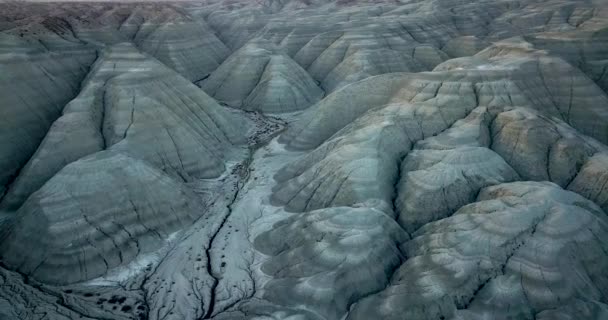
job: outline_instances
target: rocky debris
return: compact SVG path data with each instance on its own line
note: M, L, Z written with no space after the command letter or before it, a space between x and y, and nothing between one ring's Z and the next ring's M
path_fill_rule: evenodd
M256 129L249 138L250 143L246 158L240 162L232 164L224 175L218 179L194 181L188 184L197 194L201 195L206 203L204 216L197 221L181 235L174 245L162 251L160 262L154 264L141 280L135 282L137 286L143 290L147 304L147 319L207 319L212 318L243 300L251 298L255 292L255 277L253 277L251 257L253 250L248 237L252 216L259 215L255 206L241 205L241 199L245 193L251 192L254 198L259 201L259 196L252 190L259 181L257 177L253 177L256 154L266 145L271 138L282 130L282 125L276 118L268 118L258 113L245 113L256 123ZM264 163L269 161L263 157L257 161Z
M23 277L17 273L0 268L0 284L4 290L0 290L0 318L5 319L39 319L43 314L50 318L62 320L68 320L76 318L87 319L95 319L93 318L84 316L64 305L63 300L55 296L45 293L28 283L25 283Z

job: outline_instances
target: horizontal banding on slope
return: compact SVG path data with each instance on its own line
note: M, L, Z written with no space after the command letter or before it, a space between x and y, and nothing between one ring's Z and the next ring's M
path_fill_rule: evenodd
M271 256L261 267L262 271L274 278L265 285L265 298L281 305L296 307L302 303L313 305L326 319L337 319L346 312L350 304L371 292L377 291L387 285L388 276L400 263L402 256L398 248L408 237L393 219L380 211L369 208L336 207L299 214L274 225L273 229L262 234L256 238L255 245L258 250Z
M231 52L215 35L213 31L203 22L196 21L184 15L169 11L163 22L156 11L142 10L143 22L135 25L137 32L133 36L133 42L143 51L152 55L168 66L172 68L187 79L191 81L197 81L207 76L221 64ZM121 29L126 30L135 26L128 26L128 20L126 25L122 24Z
M405 317L424 319L451 318L457 309L467 309L479 315L490 314L495 318L514 316L532 319L535 312L562 306L580 299L599 299L606 294L607 269L606 242L608 238L608 219L599 207L579 195L566 191L551 183L517 182L490 187L482 190L477 202L462 208L451 217L428 224L418 230L404 247L408 259L394 275L390 286L382 292L362 300L351 309L348 319L401 319ZM510 280L514 286L507 291L499 284Z
M42 282L52 284L66 284L91 279L102 275L110 269L128 263L139 254L158 248L172 232L190 224L201 214L201 207L195 195L182 184L175 181L160 171L142 162L121 154L105 151L75 162L65 167L27 200L20 209L12 225L2 232L0 247L3 263Z
M560 59L543 57L518 56L517 59L505 58L487 60L475 58L471 59L452 59L438 66L434 72L422 73L397 73L371 77L347 86L331 94L304 112L300 118L281 136L281 142L286 143L289 148L303 150L315 148L369 109L391 103L414 103L421 102L448 109L454 105L500 107L519 106L538 110L543 115L559 117L575 128L603 142L608 141L608 113L603 106L608 105L608 96L590 79ZM566 83L552 82L546 79L556 79L561 77L572 79Z
M412 232L429 222L447 217L461 207L473 201L481 189L490 185L519 180L518 174L497 154L487 148L490 141L489 125L491 120L491 115L485 107L477 107L466 118L456 121L451 128L437 135L418 142L401 164L401 178L398 184L398 190L395 204L399 222L406 231Z
M319 81L324 89L328 92L332 92L344 86L371 76L394 72L412 72L432 70L435 66L447 59L445 54L431 45L418 43L400 33L399 29L391 28L390 24L384 29L374 26L353 28L353 30L343 31L333 31L322 33L314 37L295 54L294 59L307 70L315 80Z
M201 88L210 95L230 106L241 108L245 110L252 110L264 112L288 112L302 110L315 103L323 96L323 92L315 83L308 73L275 46L264 41L256 40L246 45L231 56L215 71L206 79L201 82Z
M550 55L560 57L573 65L581 69L586 75L597 83L604 91L608 90L608 74L606 71L608 64L606 57L608 53L608 29L600 26L589 28L589 30L581 30L561 32L545 32L527 35L503 40L495 43L479 54L485 57L494 57L513 54L515 52L541 50ZM602 28L597 31L597 27Z
M331 81L337 80L335 86L338 87L364 76L386 70L377 66L386 62L398 62L400 57L387 57L376 63L372 55L385 56L391 51L385 47L399 44L391 40L384 42L381 35L397 35L417 47L415 54L420 57L435 58L441 54L429 48L440 48L447 51L447 45L462 40L461 35L475 35L483 42L493 42L502 38L532 32L558 30L562 35L564 30L571 30L574 37L582 30L588 29L594 25L605 25L605 10L598 1L557 1L551 0L540 3L535 1L526 1L510 2L486 0L472 2L454 1L445 1L393 2L389 4L364 6L359 5L363 2L370 3L374 1L338 1L342 4L337 5L334 1L314 0L305 3L298 1L262 1L258 3L225 1L221 0L203 3L173 4L155 4L145 25L133 20L137 20L136 16L127 16L137 5L110 4L94 5L96 9L94 14L88 14L77 17L99 22L87 30L74 28L79 39L104 39L99 43L108 43L117 39L112 31L116 26L121 25L119 32L129 39L142 27L143 32L138 36L138 40L145 38L147 34L157 28L156 24L171 24L171 20L163 18L155 21L154 15L163 15L170 11L176 11L193 16L195 21L213 20L222 24L214 24L214 30L235 49L253 37L268 39L284 49L293 57L308 40L327 30L352 31L361 35L372 30L381 31L374 33L375 39L362 39L365 40L377 40L379 50L361 50L347 49L348 58L339 56L345 47L342 42L324 54L310 55L312 59L320 58L321 62L316 63L320 72L335 61L339 63L325 78L330 79L329 75L333 73ZM210 299L217 302L210 307L208 293L196 294L202 292L208 292L210 288L198 290L199 285L208 282L203 266L206 262L202 261L191 264L185 262L193 258L192 251L183 250L172 250L170 256L164 260L164 270L142 271L144 278L149 279L143 289L147 293L144 299L149 306L148 310L150 318L167 316L177 319L196 314L195 319L201 316L198 312L205 308L214 310L209 315L219 314L218 318L233 317L234 319L267 317L273 319L296 318L299 312L301 318L311 319L324 318L315 309L329 310L325 307L333 302L332 298L315 305L309 303L302 305L293 304L288 307L271 308L272 302L262 300L264 292L259 291L257 279L252 280L253 284L240 287L241 278L250 279L245 276L241 277L232 271L242 266L233 259L216 261L211 254L212 265L225 272L221 273L222 279L217 279L218 283L216 295ZM512 76L505 66L484 61L470 69L483 69L483 76L488 78L476 81L471 85L466 81L471 79L464 73L482 72L476 71L453 72L457 75L449 81L437 81L431 84L421 81L411 86L411 92L415 92L424 87L422 94L415 94L415 101L396 96L395 101L387 101L381 105L393 103L408 104L424 103L441 110L449 110L451 105L466 105L466 107L484 105L500 107L515 105L543 110L542 115L556 116L590 132L594 130L592 121L570 122L568 111L571 105L575 107L581 104L580 96L594 97L594 101L600 110L606 104L596 98L592 91L580 92L578 85L571 88L570 83L573 79L562 74L572 75L576 73L566 69L558 74L551 72L545 73L541 76L549 76L549 81L543 81L531 75L537 70L533 63L522 65L519 69L531 70L524 75L535 81L510 83L502 80L494 81L488 77L493 73L502 72L505 79ZM603 189L602 161L592 163L586 160L587 148L570 148L580 140L573 139L573 143L564 138L562 142L552 143L545 162L542 157L535 159L538 163L547 162L547 171L552 171L549 175L553 181L558 177L560 186L567 185L582 164L584 168L575 179L580 177L579 182L568 186L589 187L584 190L588 198L602 200ZM158 32L157 42L151 41L150 50L155 51L155 45L164 43L181 49L173 52L180 56L179 51L189 51L183 56L190 56L183 60L188 69L195 70L198 63L211 66L217 63L214 58L208 59L208 55L195 42L199 39L190 39L191 34L198 38L202 35L197 32L187 32L193 26L185 22L183 30L189 35L181 36L176 32ZM451 148L449 152L444 149L431 151L434 155L428 157L428 163L437 161L441 158L444 162L435 163L442 173L445 163L455 164L454 168L463 169L462 163L473 159L477 163L489 165L486 169L494 169L489 166L497 161L484 161L498 158L491 151L468 146ZM597 54L599 60L585 52L580 54L586 61L565 60L580 68L595 81L602 78L605 73L602 67L600 42L598 42L598 51L592 51L593 55ZM601 303L588 301L575 305L566 305L554 310L570 313L579 311L574 318L586 318L594 315L593 308L602 309ZM364 162L366 168L378 167L391 169L387 176L392 178L403 176L409 168L394 174L395 166L391 166L394 154L398 154L410 146L407 142L405 146L399 145L397 152L387 153L387 157L375 163ZM526 300L520 299L522 295L513 295L513 301L504 295L491 296L495 301L504 297L503 302L518 301L509 305L510 311L525 311L514 316L535 314L526 311ZM179 153L184 149L190 149L191 145L187 143L185 148L176 147L181 144L162 143L162 151L168 151L174 161L171 165L163 165L163 167L181 167L175 153ZM367 144L353 143L350 153L338 152L346 159L332 158L337 161L331 167L339 163L345 163L349 166L347 160L350 155L358 157L357 146L367 147L364 150L379 150L383 151L387 148L375 148ZM129 120L117 125L111 139L113 143L128 131L129 138L133 138L132 134L136 131ZM0 30L9 27L13 24L20 24L24 17L30 18L29 10L20 10L27 13L14 20L4 12L0 13ZM75 295L69 294L60 303L70 306L74 305L80 308L79 298ZM26 317L30 313L18 313L18 311L27 310L28 306L11 306L0 302L7 309L14 309L17 318ZM411 155L414 162L427 162L427 156L422 152L414 151ZM506 290L517 287L518 281L502 281L498 287ZM534 51L521 54L507 56L504 60L520 61L526 55L535 55ZM249 296L249 287L253 288L250 293L258 292L255 298L244 303L239 302L240 297ZM63 23L62 19L56 19L53 13L52 21L46 21L59 29ZM313 148L331 139L339 131L337 130L318 142ZM139 140L135 139L130 141L135 146L141 144L154 144L148 140ZM257 273L257 263L251 268L244 267L242 273ZM268 171L263 175L256 175L260 183L267 183ZM336 118L347 117L350 110L347 108L338 113ZM554 97L560 108L553 107L546 97ZM109 311L109 317L125 317L128 315ZM475 311L475 315L470 314L461 318L469 320L484 312ZM436 155L449 153L454 156L452 149L458 149L457 156L445 157ZM43 308L37 308L33 316L44 316ZM188 267L179 268L180 272L172 273L175 269L170 266L183 265ZM121 94L113 92L107 95L112 100ZM524 87L529 94L522 95L516 91ZM546 129L550 132L550 126L541 126L538 136ZM315 301L314 297L304 296L301 301ZM133 23L123 29L125 17ZM34 302L37 295L25 292L22 296L31 296ZM559 65L550 65L546 69L562 69ZM447 100L445 93L451 90L455 93ZM572 161L559 162L568 157L572 150ZM439 178L439 182L449 182L449 176ZM81 11L82 5L78 5L80 9L70 10L72 15ZM232 294L239 290L247 291L246 295ZM587 183L587 179L599 176L592 184ZM519 143L515 143L509 146L530 144L523 140ZM519 150L530 150L535 153L535 148L515 148ZM183 164L190 172L192 168L187 161ZM53 311L53 300L50 304L44 307ZM141 120L141 114L133 113L135 119ZM59 4L52 4L53 9L57 7L69 7ZM182 242L179 247L189 247L188 243ZM3 292L16 293L10 287ZM412 52L401 52L401 47L397 46L402 54L410 55ZM213 248L219 251L223 246L219 244ZM136 103L149 103L143 98ZM537 89L545 85L550 88L544 90ZM540 149L538 154L542 156L546 150ZM199 266L203 267L200 272L193 271ZM342 317L333 315L326 317L331 319ZM433 140L426 135L424 142ZM227 312L223 313L224 307L231 307ZM602 133L598 131L593 134L600 137ZM281 297L281 290L273 294ZM442 205L442 201L435 201L437 206ZM572 47L578 52L578 43ZM570 91L577 92L573 99ZM550 49L551 54L558 54L555 50ZM230 289L235 282L238 288ZM580 114L585 115L585 110L579 110ZM226 261L227 267L222 266L222 261ZM308 32L302 26L307 23ZM104 24L104 30L96 30ZM204 40L213 37L209 33ZM395 142L389 146L398 145L400 141ZM375 172L369 169L369 177ZM365 186L371 190L377 186ZM340 300L340 292L334 294ZM95 311L94 301L90 307ZM561 83L552 80L561 78ZM527 130L525 125L518 130ZM494 318L498 318L498 313L493 313ZM306 8L295 12L295 8ZM186 43L179 43L184 39L188 39ZM196 57L191 56L193 52L198 53ZM202 249L198 245L194 244L194 248ZM125 115L130 116L128 107ZM537 133L526 136L533 138ZM475 193L472 188L467 194ZM171 39L161 39L168 35ZM455 90L459 85L462 91ZM590 112L591 118L597 115ZM471 51L479 49L472 46ZM517 128L509 133L518 132ZM315 158L322 153L316 152ZM466 99L457 99L466 95ZM389 184L382 182L382 187ZM478 95L477 90L484 92ZM565 174L554 174L561 171ZM199 244L206 242L200 239ZM184 297L192 292L189 298ZM445 147L444 140L440 144ZM229 241L233 241L234 237L230 237ZM324 294L331 292L329 288ZM403 94L408 98L412 95ZM175 284L168 285L172 280ZM359 27L365 32L359 32ZM584 69L591 68L593 72ZM543 170L541 165L537 170ZM542 177L542 171L537 177ZM24 284L26 288L34 289ZM310 290L313 294L318 291ZM107 21L110 26L105 27ZM342 76L347 77L344 82ZM448 216L452 212L445 212ZM224 232L230 228L223 228ZM151 284L157 280L158 284ZM37 13L34 9L32 15ZM202 74L201 79L207 75ZM113 85L111 91L116 89ZM482 98L477 103L477 98ZM58 311L63 306L58 306ZM158 52L164 52L163 48ZM514 161L508 162L514 165ZM321 187L316 191L322 191ZM597 318L603 318L599 314ZM339 128L349 127L346 125ZM164 136L164 131L160 130ZM539 314L539 319L543 316Z
M65 165L87 155L106 149L118 150L139 159L146 160L181 179L218 177L224 170L223 154L231 142L243 142L245 132L234 128L244 128L242 120L223 110L215 101L179 75L149 56L142 54L132 45L123 43L111 47L104 51L83 83L80 94L64 108L62 117L55 121L34 155L21 171L2 203L2 207L9 210L16 210L29 195L39 188Z
M362 49L346 57L342 62L329 72L322 82L323 88L329 92L332 92L351 83L376 75L397 72L413 72L426 71L433 68L425 68L423 64L410 56L394 49L386 49L368 50Z
M596 141L577 132L561 121L524 108L516 108L509 111L498 114L493 122L491 129L492 139L491 148L500 155L521 175L522 179L537 181L551 181L563 187L569 184L589 157L598 151L606 151L606 147Z
M608 150L603 150L603 152L596 154L588 159L582 167L576 176L568 186L568 190L579 193L598 204L606 212L608 212Z
M465 107L455 107L443 110L427 104L399 104L395 103L366 113L338 132L329 140L310 153L281 169L274 178L280 183L273 189L272 202L285 205L286 209L294 211L305 211L334 206L350 205L367 202L388 212L392 211L392 201L394 193L394 185L397 181L398 165L403 156L408 153L413 143L427 136L431 136L445 129L458 119L465 117L470 110Z
M56 52L49 52L38 42L33 43L12 35L0 34L0 148L2 152L0 159L0 195L2 195L7 184L11 183L21 168L33 154L54 120L60 116L63 106L78 93L80 81L85 77L88 66L95 58L94 51L89 48L76 46L69 41L56 42Z
M358 152L366 157L373 153L365 150L365 141L374 136L374 127L380 127L391 120L400 124L403 131L408 132L411 128L394 114L383 121L381 116L372 121L370 115L390 109L402 101L400 107L414 106L419 109L403 119L419 120L411 126L419 131L408 140L414 142L425 138L424 134L433 135L448 127L453 121L465 117L467 108L488 104L493 111L486 120L471 124L472 137L464 136L458 130L462 123L428 141L420 143L420 150L415 151L411 165L419 166L424 147L437 150L428 150L429 162L436 165L443 159L449 160L444 169L454 166L455 172L468 171L471 175L461 181L472 186L469 190L461 186L454 188L466 194L450 208L442 211L435 217L422 210L423 218L411 230L415 230L431 220L444 217L475 199L480 188L508 181L519 179L519 175L498 155L488 148L493 142L489 127L499 126L501 119L491 125L493 115L509 109L519 105L527 107L519 109L534 114L546 114L557 118L563 117L569 121L574 118L561 112L568 109L581 113L586 109L602 111L585 99L601 102L606 96L591 82L581 78L580 85L596 93L586 97L584 92L576 89L569 93L571 87L559 89L575 97L572 107L557 100L537 98L534 92L548 93L553 92L543 86L543 76L538 65L545 68L556 63L560 65L563 61L524 58L515 62L473 60L471 64L454 61L445 64L439 72L411 75L406 81L405 74L374 77L348 86L334 93L304 113L299 132L285 135L284 140L293 138L287 146L300 146L305 143L317 148L280 171L276 177L279 183L274 191L273 200L293 211L304 211L336 205L351 205L365 201L366 196L349 202L331 202L332 194L339 194L342 187L333 177L348 171L349 165L357 162ZM446 289L446 296L430 298L429 301L441 300L438 307L424 305L412 311L412 318L421 317L425 311L430 320L442 314L449 316L454 304L449 295L452 289ZM361 319L392 317L398 318L405 311L386 308L381 314L373 314L377 300L361 307ZM401 84L394 91L386 87L364 91L365 86L383 78ZM385 184L385 178L377 178L376 183L363 179L352 179L369 190ZM557 149L553 161L555 169L568 166L567 157ZM344 192L355 199L360 194L346 186ZM355 88L372 95L382 92L375 100L357 92ZM387 140L397 144L402 139L386 133ZM471 159L488 163L484 170L478 171L478 165ZM466 304L467 298L457 297L457 304ZM395 152L409 149L406 142L401 149L387 149ZM407 172L413 168L404 165L401 172ZM432 207L441 206L442 201L434 201ZM447 176L441 176L438 181L445 183ZM371 164L371 168L389 167ZM439 193L439 199L448 195ZM421 179L428 183L428 177Z

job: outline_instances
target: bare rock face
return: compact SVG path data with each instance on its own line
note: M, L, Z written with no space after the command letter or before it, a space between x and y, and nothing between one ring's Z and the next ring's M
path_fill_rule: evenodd
M193 81L199 80L207 76L221 64L228 56L230 52L222 42L216 38L212 30L204 24L184 17L178 21L171 18L167 18L168 23L161 23L156 15L151 22L144 22L134 36L134 41L143 51L152 55L182 75L187 79Z
M420 62L408 55L404 55L401 51L390 49L381 48L376 50L363 49L357 51L346 58L337 66L329 72L322 82L324 88L329 92L335 91L339 88L369 77L381 74L397 72L411 72L422 71L427 68ZM418 49L418 53L420 56L422 50Z
M80 19L74 17L68 13L64 18L77 36L84 41L102 45L111 45L127 41L132 42L141 50L153 56L191 81L196 81L205 77L222 63L230 53L229 49L216 37L213 30L203 21L193 19L178 8L155 3L126 3L109 8L100 12L85 9Z
M608 191L605 186L608 179L606 172L608 164L608 155L604 149L603 152L600 152L589 158L584 164L576 176L568 186L569 190L576 192L586 197L602 207L603 211L608 211Z
M345 313L351 303L372 292L379 290L387 284L385 274L398 266L402 258L398 246L408 238L392 218L380 211L368 208L335 207L331 209L314 211L297 215L279 223L270 230L256 238L256 246L262 252L272 257L260 267L263 272L274 277L265 285L266 291L265 298L280 305L295 307L302 302L313 305L326 318L336 318ZM333 296L334 289L341 292L340 296Z
M472 56L484 49L491 44L475 36L463 36L454 38L447 42L443 48L440 49L452 58Z
M401 171L403 174L398 184L399 194L395 201L398 214L398 220L405 230L412 232L429 222L437 220L448 216L464 205L473 201L481 189L490 185L517 180L519 176L500 156L487 148L490 138L488 127L491 116L483 106L474 110L465 119L457 121L451 128L438 135L418 142L414 150L409 153L402 163ZM437 199L443 199L438 206Z
M403 1L385 0L209 0L194 2L81 2L66 0L52 3L16 1L0 3L0 319L205 320L350 320L401 319L500 320L607 319L608 313L608 9L604 0L462 0Z
M290 147L296 149L309 149L317 146L357 117L371 108L401 101L413 103L422 102L451 110L481 106L500 107L524 106L562 119L575 128L601 141L608 139L606 124L597 119L608 118L608 114L602 106L608 102L608 96L594 82L562 60L553 58L536 57L528 58L488 60L473 58L451 60L436 67L436 72L411 74L407 73L396 73L369 78L338 90L307 110L281 139ZM560 79L566 75L572 80L565 83L557 81L555 85L548 85L546 79ZM552 76L546 74L551 66Z
M543 32L505 40L495 43L489 48L487 53L493 55L502 55L520 49L523 43L529 48L545 51L552 55L560 57L577 67L598 84L602 89L607 90L606 62L605 59L608 37L608 33L604 27L598 27L601 29L593 28L587 31L553 32Z
M370 78L345 87L331 94L315 105L306 110L301 116L280 138L280 142L287 144L289 148L301 150L314 149L341 129L369 110L389 103L393 94L402 84L399 80L403 74L389 74Z
M499 114L493 122L492 131L493 138L492 149L502 156L525 180L544 181L552 181L564 187L570 183L589 156L604 149L600 144L579 134L561 122L549 119L529 110L518 108L513 110Z
M207 79L201 82L201 88L210 95L227 105L251 111L274 112L286 112L302 110L317 102L323 96L323 92L315 83L307 72L288 56L282 52L271 43L254 41L237 51Z
M64 105L78 93L80 81L86 76L88 66L95 58L94 51L83 48L76 52L69 41L60 41L55 38L58 52L48 52L41 43L30 43L17 36L10 34L1 34L0 39L0 74L0 102L3 122L0 129L0 145L3 151L0 157L0 190L4 190L5 186L12 181L20 169L34 152L54 120L60 116ZM67 52L61 53L64 48Z
M111 268L128 263L138 255L155 249L173 232L189 224L203 213L197 209L197 199L184 185L176 182L162 172L138 160L113 152L102 152L68 165L31 196L16 214L15 223L2 233L2 261L8 266L45 283L66 284L94 278L104 274ZM23 252L31 252L26 256Z
M373 202L390 208L392 200L398 161L412 146L407 130L400 127L417 111L415 106L395 104L380 110L369 112L340 131L332 138L305 156L281 169L274 178L279 182L271 199L278 204L284 205L286 209L296 211L305 211L334 206L352 205L358 203ZM410 120L412 131L416 134L415 120Z
M577 301L571 304L551 310L544 311L539 313L537 319L575 319L581 317L588 319L601 319L607 316L607 305L603 303L595 301L595 302Z
M305 67L315 79L321 82L323 87L328 91L332 91L345 85L370 76L386 73L429 70L447 59L446 55L433 46L427 45L413 45L397 33L388 33L383 30L379 31L372 28L363 28L362 30L338 32L332 31L320 35L312 39L297 52L295 56L296 61Z
M78 96L67 104L61 117L54 122L36 152L22 170L5 197L3 208L16 210L26 198L66 165L82 157L106 149L118 150L134 157L151 162L158 167L187 181L196 178L218 177L224 170L223 155L227 144L242 142L243 136L236 133L235 128L243 126L243 122L225 111L213 100L177 74L150 57L137 52L134 46L127 44L119 44L107 49L93 66Z
M483 189L476 202L460 209L452 217L425 225L413 235L413 239L403 246L408 259L393 276L390 286L380 293L364 299L352 308L349 319L365 319L374 318L397 319L407 316L422 319L451 318L458 309L467 308L467 318L491 314L503 317L507 315L523 319L532 318L536 312L563 306L581 299L595 300L604 294L606 277L605 266L608 261L602 253L608 233L605 214L598 206L576 194L561 190L558 186L548 183L523 182L495 186Z
M230 53L229 49L216 37L213 30L203 22L194 20L180 13L168 12L165 17L159 17L157 12L143 11L139 17L136 11L121 27L121 31L130 28L137 28L132 41L145 52L153 56L191 81L197 81L207 76L214 70L227 58ZM137 23L143 18L143 22Z

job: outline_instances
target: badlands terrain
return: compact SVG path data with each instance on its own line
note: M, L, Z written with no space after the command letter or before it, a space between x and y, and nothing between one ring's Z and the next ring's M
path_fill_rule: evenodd
M225 320L395 320L608 319L608 0L205 0L197 2L0 3L0 319Z

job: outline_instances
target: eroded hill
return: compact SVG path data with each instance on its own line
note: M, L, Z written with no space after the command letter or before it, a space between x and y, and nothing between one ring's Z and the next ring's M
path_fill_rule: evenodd
M255 1L211 0L195 2L0 3L0 319L304 319L308 320L427 319L607 319L608 309L608 2L602 0L412 0L271 0Z

